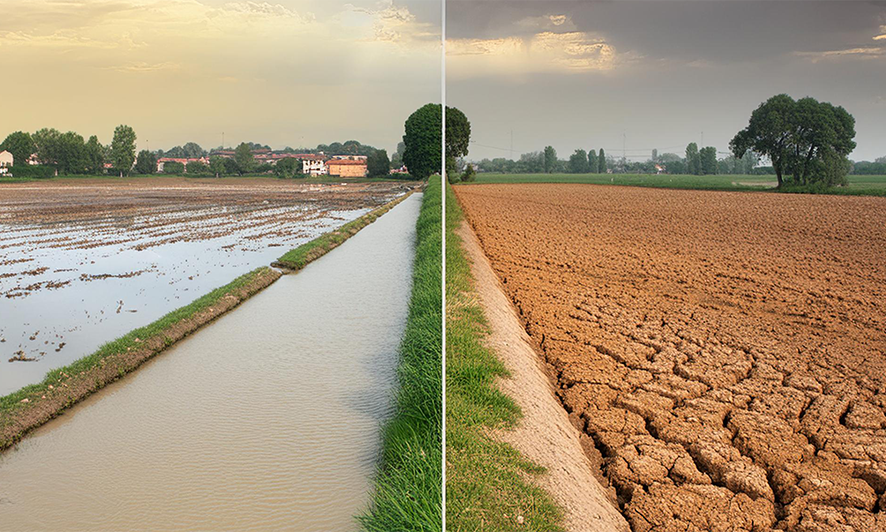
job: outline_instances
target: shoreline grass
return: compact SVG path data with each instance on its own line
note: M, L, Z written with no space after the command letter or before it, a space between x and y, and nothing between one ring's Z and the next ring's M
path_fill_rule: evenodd
M456 230L464 217L451 187L447 187L446 239L447 343L446 373L447 385L447 522L451 531L562 531L562 513L548 493L532 483L532 477L544 473L544 469L526 459L510 445L495 440L490 433L496 429L506 429L516 424L521 416L519 407L495 385L495 379L507 376L507 370L494 352L482 344L488 332L488 326L474 288L470 265Z
M280 274L267 267L260 267L200 297L189 304L174 310L152 323L134 330L101 346L98 350L63 367L51 370L40 383L29 385L0 398L0 451L12 446L25 434L60 414L65 410L100 389L131 372L176 342L232 309L279 278Z
M413 193L409 192L345 224L339 228L324 234L287 252L271 265L293 271L298 271L311 262L324 255L341 244L352 236L400 203Z
M416 251L413 268L413 285L406 327L401 345L395 413L383 429L382 462L375 481L375 487L370 506L358 519L363 529L369 532L436 532L442 528L442 341L442 231L441 186L439 178L432 178L424 193L420 214L416 223L417 234Z
M610 185L676 189L755 192L798 193L844 195L886 196L886 176L848 175L849 184L844 187L797 187L787 186L777 190L773 185L777 178L773 175L710 175L698 176L694 175L648 174L513 174L479 173L474 181L461 184L562 183Z

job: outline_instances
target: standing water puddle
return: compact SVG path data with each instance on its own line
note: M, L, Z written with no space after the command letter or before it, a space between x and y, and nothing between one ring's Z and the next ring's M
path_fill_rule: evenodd
M397 351L407 314L417 216L422 196L416 193L346 243L296 275L284 276L272 286L162 355L126 379L105 389L34 433L0 457L0 527L4 530L257 530L342 531L358 529L354 516L366 507L380 450L380 426L390 413L396 375Z

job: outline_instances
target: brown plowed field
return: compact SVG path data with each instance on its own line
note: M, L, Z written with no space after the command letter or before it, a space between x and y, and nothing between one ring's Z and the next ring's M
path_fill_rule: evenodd
M878 198L689 191L579 185L534 184L457 186L456 193L484 249L529 332L555 376L561 400L573 421L592 439L634 531L886 531L886 234L886 199Z

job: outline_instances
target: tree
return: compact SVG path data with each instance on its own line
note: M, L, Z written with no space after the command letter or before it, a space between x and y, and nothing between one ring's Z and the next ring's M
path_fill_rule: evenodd
M599 151L597 162L598 166L598 173L607 173L607 161L605 153L603 147Z
M464 182L471 182L475 181L476 177L476 172L473 164L467 164L464 173L462 174L461 181Z
M588 171L591 173L598 173L599 168L598 167L598 162L596 150L590 149L587 154L588 158Z
M657 149L653 149L652 151L652 155L651 159L653 163L659 162L658 161L658 151Z
M143 175L153 174L156 170L157 159L153 153L147 150L141 150L138 154L135 166L135 170L137 174L145 174Z
M253 148L247 143L240 143L235 150L234 157L237 166L238 172L241 175L251 172L254 168L254 159L252 151Z
M72 131L59 135L56 157L57 168L60 174L66 175L71 174L84 174L87 170L88 162L86 154L86 145L82 136Z
M186 164L186 173L195 176L204 175L208 173L208 166L201 161L197 160L198 161L191 161Z
M164 162L163 172L164 174L177 175L181 175L185 170L185 165L182 163L174 161Z
M556 169L557 161L557 154L555 149L551 146L546 146L544 149L544 173L552 173Z
M38 161L42 164L55 164L57 155L59 150L59 141L61 134L59 131L53 128L44 128L39 130L32 135L32 139L35 145L35 151Z
M223 158L224 174L228 175L232 175L239 174L239 167L235 159L231 158Z
M701 175L701 167L698 147L696 143L692 142L686 146L686 157L687 173L697 175Z
M568 170L570 173L583 174L588 173L589 170L587 153L582 149L577 149L570 157L568 164Z
M198 158L206 156L206 151L198 144L194 142L187 142L181 149L183 155L180 157L187 158Z
M699 164L699 175L712 175L718 173L718 168L716 154L716 147L705 147L700 150L698 154Z
M447 162L453 161L468 154L470 140L471 126L465 114L456 108L447 106L446 111L446 152Z
M9 134L0 146L0 151L9 151L13 157L13 165L27 165L30 157L35 151L36 147L30 134L26 132L19 131Z
M85 147L85 153L87 164L87 171L91 174L96 175L103 174L105 158L104 156L105 148L99 141L97 136L93 135L88 140Z
M369 177L384 177L390 175L390 162L386 150L380 149L367 157L367 169Z
M729 144L734 156L740 158L750 150L769 158L775 171L779 187L783 186L787 174L796 185L804 185L814 182L837 183L845 180L845 174L839 177L840 173L848 169L848 155L855 147L855 120L845 109L807 97L796 101L784 93L770 98L753 111L747 127L738 133Z
M217 177L219 177L226 174L225 159L216 155L209 158L209 171Z
M136 154L136 135L134 131L130 126L124 125L120 125L115 130L111 146L111 161L122 178L124 174L128 175L132 169Z
M420 179L426 179L432 174L440 170L442 161L442 137L442 106L438 104L428 104L416 110L406 121L403 142L405 146L402 158L411 175Z
M278 161L274 168L274 174L281 178L291 178L304 175L302 173L302 163L300 160L293 157L288 157Z

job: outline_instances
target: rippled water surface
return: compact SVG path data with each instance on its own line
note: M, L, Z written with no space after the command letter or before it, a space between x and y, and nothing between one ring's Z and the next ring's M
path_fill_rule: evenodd
M166 352L134 374L99 393L37 431L0 458L0 530L265 530L344 531L357 529L353 516L365 508L379 454L380 425L390 412L399 343L407 312L414 245L414 226L421 200L419 194L412 196L343 245L297 274L285 277L238 308Z

